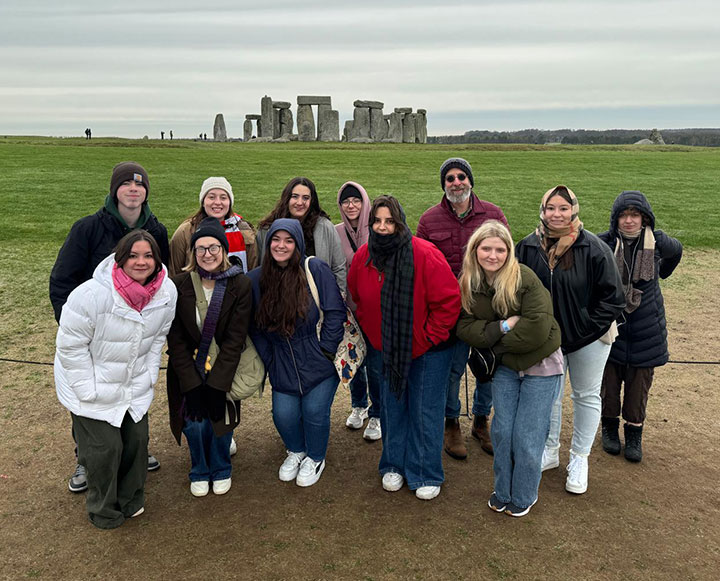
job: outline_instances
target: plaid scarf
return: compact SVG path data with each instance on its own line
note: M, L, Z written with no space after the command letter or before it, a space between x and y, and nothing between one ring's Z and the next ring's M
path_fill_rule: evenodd
M201 278L216 280L216 282L201 333L201 339L195 359L195 366L203 379L207 374L206 363L210 345L214 336L227 284L228 278L243 273L242 267L233 264L230 268L222 272L208 272L198 266L197 271Z
M540 207L540 223L536 229L535 233L547 255L549 268L553 270L559 260L576 241L583 226L582 222L578 219L579 209L579 204L574 192L565 186L556 186L547 191L544 195ZM556 229L547 224L544 217L545 210L548 200L554 196L558 187L565 187L570 195L572 211L570 224L566 228Z
M414 264L411 232L406 226L402 232L389 235L376 234L370 227L368 245L369 257L378 271L385 273L385 278L381 291L381 328L383 364L383 372L390 385L391 392L399 399L406 388L412 356L413 307L414 285Z
M622 278L626 304L625 312L632 313L640 304L643 292L633 286L640 280L649 281L655 278L655 269L654 255L655 247L655 237L650 227L644 227L638 234L632 233L625 233L619 228L620 235L617 239L614 254L617 265ZM625 252L626 238L634 239L642 238L642 246L638 252L634 252L630 266L625 259Z

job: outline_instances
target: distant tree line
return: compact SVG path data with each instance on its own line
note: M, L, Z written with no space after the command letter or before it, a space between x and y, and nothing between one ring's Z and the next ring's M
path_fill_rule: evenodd
M546 144L550 143L573 144L632 144L649 137L651 131L638 129L630 130L623 129L601 130L573 130L569 129L551 130L526 129L519 131L487 131L477 130L469 131L462 135L436 136L428 136L428 143L445 144L492 143L525 144ZM697 146L720 146L720 128L661 129L660 131L666 144Z

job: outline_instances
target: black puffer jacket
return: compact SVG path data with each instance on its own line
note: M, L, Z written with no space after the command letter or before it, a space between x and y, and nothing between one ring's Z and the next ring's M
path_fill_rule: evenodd
M562 349L564 353L572 353L593 342L606 333L613 321L617 319L625 305L625 301L620 276L612 254L607 247L592 233L582 230L572 247L574 265L567 271L558 266L551 272L546 255L535 233L530 234L517 244L516 253L518 260L532 269L552 295L554 315L560 326L562 337Z
M50 299L54 310L55 318L59 322L62 308L71 292L78 286L92 277L94 270L101 261L112 253L118 241L131 230L109 212L106 206L96 212L75 222L58 254L55 264L51 272L49 285ZM144 205L142 218L143 222L141 228L149 232L157 241L161 254L162 262L167 265L169 260L169 247L167 230L150 211L148 207Z
M633 286L642 292L641 302L637 309L631 313L624 312L619 320L619 335L613 345L609 358L610 362L637 367L653 367L664 365L669 357L667 345L667 332L663 297L660 289L659 278L668 278L682 258L682 243L659 230L655 230L655 218L651 205L643 194L637 191L624 191L618 196L613 205L610 221L610 230L599 234L599 238L607 243L613 253L619 236L618 223L620 214L629 207L635 207L648 218L656 240L654 257L655 267L655 278L649 281L641 280ZM631 242L632 255L636 256L641 244L639 239Z

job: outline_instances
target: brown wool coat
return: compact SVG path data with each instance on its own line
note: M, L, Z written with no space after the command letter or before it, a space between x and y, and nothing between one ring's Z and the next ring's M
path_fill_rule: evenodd
M167 390L171 431L180 445L184 419L182 414L183 394L201 385L202 380L194 365L194 351L199 347L201 336L196 317L196 297L190 274L186 272L171 278L178 289L178 297L175 318L167 338L168 350ZM239 360L245 348L245 342L252 312L252 295L251 282L245 274L229 277L214 337L219 349L219 354L207 378L206 384L214 389L229 393ZM230 423L226 424L224 418L212 424L216 435L221 436L238 425L240 417L240 402L227 402Z

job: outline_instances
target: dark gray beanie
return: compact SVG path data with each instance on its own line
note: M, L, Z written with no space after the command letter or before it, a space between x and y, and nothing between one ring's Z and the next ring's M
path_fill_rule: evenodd
M223 227L217 219L213 217L207 217L201 221L191 238L191 248L194 248L197 240L202 237L213 237L222 245L226 252L229 252L229 244Z
M440 172L441 189L445 191L445 180L447 172L451 169L456 168L461 170L467 174L471 186L474 186L474 180L471 166L465 159L457 157L458 158L449 158L441 165Z

